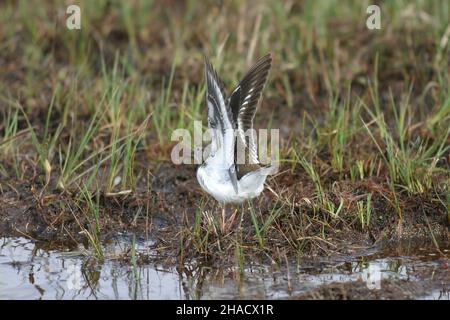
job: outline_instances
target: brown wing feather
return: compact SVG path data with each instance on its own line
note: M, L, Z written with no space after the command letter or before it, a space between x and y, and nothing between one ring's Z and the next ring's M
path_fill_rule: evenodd
M250 158L253 164L258 163L257 150L253 136L245 138L245 132L249 129L253 129L253 121L261 94L267 79L269 71L271 67L272 58L270 53L258 60L255 64L246 74L231 94L228 103L232 112L233 120L236 125L238 132L238 138L244 143L250 154Z

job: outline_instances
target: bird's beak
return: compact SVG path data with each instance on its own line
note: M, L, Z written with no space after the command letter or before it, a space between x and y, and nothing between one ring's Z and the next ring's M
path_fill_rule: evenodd
M235 167L233 164L228 170L228 171L235 193L238 194L238 185L237 176L236 172Z

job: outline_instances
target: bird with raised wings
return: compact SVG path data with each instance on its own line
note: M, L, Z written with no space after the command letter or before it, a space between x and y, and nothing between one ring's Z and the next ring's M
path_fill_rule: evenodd
M271 67L272 60L271 55L267 54L256 62L245 75L229 96L227 97L222 83L209 60L205 57L206 98L208 110L208 125L211 135L210 153L203 164L197 169L197 179L202 188L219 202L223 204L232 203L241 203L246 200L259 196L263 190L266 177L273 173L275 166L263 167L258 160L257 149L253 132L253 121L259 101ZM242 144L249 155L249 161L241 164L237 160L238 144Z

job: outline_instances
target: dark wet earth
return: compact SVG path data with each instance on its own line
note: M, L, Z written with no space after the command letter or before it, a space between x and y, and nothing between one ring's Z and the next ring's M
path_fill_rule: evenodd
M120 236L104 247L106 259L103 263L94 262L81 247L75 250L48 250L40 244L24 238L1 238L0 243L0 299L433 299L450 300L450 277L448 244L426 245L415 242L399 244L393 247L367 249L352 256L306 258L283 266L258 264L245 266L244 270L233 268L218 269L206 266L195 267L190 265L167 267L150 263L139 263L125 262L120 257L130 252L132 245L131 236ZM136 255L152 256L150 243L143 240L137 240L135 244Z

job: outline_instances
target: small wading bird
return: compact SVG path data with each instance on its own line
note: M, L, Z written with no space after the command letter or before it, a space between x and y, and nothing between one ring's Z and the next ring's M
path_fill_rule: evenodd
M211 135L210 153L203 164L197 169L197 178L201 187L223 205L222 218L224 222L225 208L226 203L241 203L248 199L256 197L263 191L266 177L274 172L275 167L263 167L259 164L256 145L252 131L248 135L248 130L253 130L253 121L258 103L270 69L272 60L271 55L268 54L258 60L238 84L229 97L226 96L223 84L206 56L205 57L206 96L208 111L208 125ZM238 163L238 144L242 144L249 154L249 163Z

